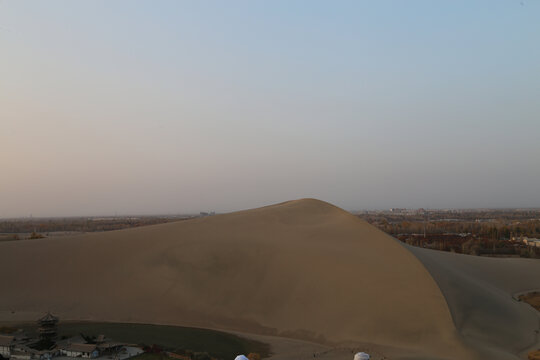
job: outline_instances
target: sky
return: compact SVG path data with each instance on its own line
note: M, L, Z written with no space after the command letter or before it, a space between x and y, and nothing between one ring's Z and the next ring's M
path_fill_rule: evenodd
M5 1L0 1L0 217L135 214L169 214L211 211L223 212L256 207L297 198L314 197L351 210L399 207L422 208L540 207L540 1L525 0L447 1L206 1Z

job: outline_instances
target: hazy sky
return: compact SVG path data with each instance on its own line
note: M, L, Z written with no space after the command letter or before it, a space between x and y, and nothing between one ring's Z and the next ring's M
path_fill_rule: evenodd
M480 1L193 1L0 1L0 217L29 216L180 213L204 210L229 211L304 197L316 197L348 209L406 207L540 207L540 0Z

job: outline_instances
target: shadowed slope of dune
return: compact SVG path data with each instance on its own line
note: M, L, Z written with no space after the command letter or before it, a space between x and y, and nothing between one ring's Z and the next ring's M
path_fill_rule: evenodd
M483 349L486 358L509 359L517 359L516 354L524 355L528 350L540 348L540 314L530 305L517 301L513 294L534 289L540 289L540 261L534 259L490 258L448 253L412 247L408 247L425 265L439 285L448 302L456 327L464 337L478 348Z
M428 355L438 354L442 358L469 358L469 354L460 343L446 302L436 283L418 259L395 240L354 216L327 203L311 199L304 199L256 209L174 223L73 237L0 243L1 283L3 287L0 303L0 320L12 320L17 314L31 318L50 310L64 318L173 324L217 328L259 333L270 333L335 342L368 342L417 350Z

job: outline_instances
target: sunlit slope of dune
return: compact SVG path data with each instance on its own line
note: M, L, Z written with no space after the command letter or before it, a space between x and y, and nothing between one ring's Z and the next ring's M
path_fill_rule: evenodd
M0 307L4 320L19 314L30 316L50 310L64 318L175 324L240 330L248 332L274 332L284 335L314 338L333 342L360 341L423 349L451 358L462 352L446 301L432 277L417 258L395 240L354 216L327 203L311 199L304 199L251 210L174 223L66 238L8 242L0 243L1 285Z

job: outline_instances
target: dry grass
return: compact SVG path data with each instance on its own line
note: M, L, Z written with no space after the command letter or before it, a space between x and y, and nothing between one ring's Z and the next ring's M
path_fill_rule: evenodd
M535 291L527 294L521 295L519 296L519 300L527 303L533 307L538 311L540 311L540 292Z

